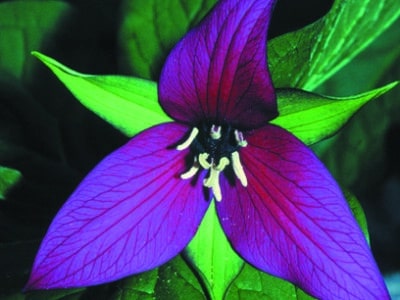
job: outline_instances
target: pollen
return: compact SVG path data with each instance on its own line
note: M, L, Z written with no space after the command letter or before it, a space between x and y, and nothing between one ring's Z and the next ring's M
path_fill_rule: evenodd
M225 171L227 166L231 164L231 169L244 188L248 185L247 177L240 159L239 149L247 146L247 142L244 138L243 133L237 130L234 130L229 127L224 127L216 125L212 125L209 127L204 126L199 130L196 126L192 129L187 139L175 148L180 151L189 148L194 158L193 166L188 170L180 175L180 179L189 179L196 175L200 169L208 170L208 175L203 181L203 186L211 189L213 195L216 201L222 201L222 195L220 181L220 175Z

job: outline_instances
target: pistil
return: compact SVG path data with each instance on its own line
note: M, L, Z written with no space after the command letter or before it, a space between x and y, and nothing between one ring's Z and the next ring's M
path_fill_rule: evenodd
M209 177L205 179L204 178L203 185L206 187L211 188L212 191L215 198L218 202L222 200L221 188L220 187L219 180L219 176L226 166L229 165L229 159L225 157L222 157L218 165L213 164L210 169Z

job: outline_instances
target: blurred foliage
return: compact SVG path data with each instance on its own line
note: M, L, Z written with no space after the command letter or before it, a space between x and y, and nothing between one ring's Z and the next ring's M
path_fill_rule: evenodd
M17 170L16 170L9 168L0 166L0 200L6 199L5 198L6 194L8 190L14 186L19 181L21 177L21 173Z

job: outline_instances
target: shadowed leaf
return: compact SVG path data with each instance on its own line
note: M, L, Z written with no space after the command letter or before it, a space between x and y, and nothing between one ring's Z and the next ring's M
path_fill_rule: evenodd
M313 90L346 64L359 53L397 19L400 14L398 0L377 1L373 0L336 0L332 8L328 14L314 23L300 30L283 35L274 39L269 43L268 52L270 68L274 83L276 87L294 87L309 90Z

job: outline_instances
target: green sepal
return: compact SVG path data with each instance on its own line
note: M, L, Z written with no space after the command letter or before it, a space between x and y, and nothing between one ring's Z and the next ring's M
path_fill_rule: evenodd
M275 119L270 122L289 131L296 136L306 144L311 145L333 135L365 104L369 101L377 98L395 87L400 82L394 82L384 86L365 93L349 97L330 97L295 89L277 89L277 96L279 116Z
M222 300L228 287L236 276L238 275L244 263L242 259L234 252L223 231L216 212L214 200L212 201L202 222L197 233L185 250L185 255L194 268L203 280L211 298L217 300Z
M163 111L158 102L156 83L151 81L133 77L106 75L91 75L79 73L65 66L53 59L38 52L31 53L47 65L59 79L82 104L89 109L111 124L126 135L131 136L147 128L157 124L170 121L170 119Z

